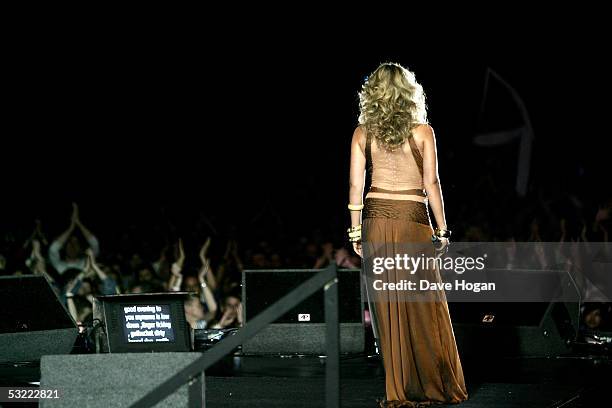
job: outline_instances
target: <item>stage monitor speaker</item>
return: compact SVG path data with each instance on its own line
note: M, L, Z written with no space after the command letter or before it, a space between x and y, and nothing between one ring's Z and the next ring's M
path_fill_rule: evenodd
M570 351L571 344L576 338L579 325L579 302L523 303L448 303L459 352L462 357L486 358L495 357L542 357L557 356Z
M40 389L58 389L60 394L58 399L40 399L40 407L82 407L86 408L129 407L134 403L182 369L201 357L201 353L164 352L160 353L88 354L84 355L46 356L41 359L41 374ZM156 405L156 407L173 407L204 406L204 372L199 379L183 386Z
M96 334L97 349L102 352L118 353L137 352L186 352L192 349L192 331L185 317L184 302L188 292L171 292L169 293L148 293L99 296L95 298L93 305L93 313L94 319L98 319L103 323L103 327Z
M324 293L321 289L295 307L275 322L269 325L252 338L243 344L242 351L246 354L305 354L326 355L325 338ZM316 269L293 269L289 270L244 270L242 277L242 297L246 323L296 287L320 271ZM339 311L340 331L340 349L342 353L362 353L365 348L365 329L363 323L363 311L361 276L360 269L339 269L338 274Z
M45 278L41 276L2 276L0 280L0 362L14 362L37 361L44 355L53 354L67 354L71 352L78 334L78 329L76 324Z

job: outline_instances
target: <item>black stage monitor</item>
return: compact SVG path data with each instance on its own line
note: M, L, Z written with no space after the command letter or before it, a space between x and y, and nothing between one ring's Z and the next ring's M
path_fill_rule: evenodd
M270 270L245 270L243 274L243 299L245 318L247 322L253 318L293 289L310 278L321 270L315 269L272 269ZM340 323L347 323L362 324L363 318L363 309L360 278L360 270L356 269L338 269L339 315ZM297 324L316 323L325 323L324 290L319 290L297 305L276 321L274 323L293 323Z
M184 313L184 301L188 293L184 292L133 294L102 296L97 297L94 306L94 319L99 319L104 325L104 330L99 331L98 340L102 352L118 353L133 352L178 352L191 350L191 330Z
M0 276L0 363L6 362L37 361L44 355L53 354L67 354L71 352L78 334L78 329L76 324L61 301L53 290L50 284L43 276L27 275L23 276Z
M326 333L324 291L322 288L298 304L274 322L269 325L243 344L242 352L246 354L287 354L322 355L326 353ZM246 324L256 316L299 285L312 277L322 270L316 269L295 269L291 270L243 270L243 302ZM361 271L357 269L339 269L338 278L340 349L342 353L362 353L365 348L365 330L363 324L363 307L361 281Z

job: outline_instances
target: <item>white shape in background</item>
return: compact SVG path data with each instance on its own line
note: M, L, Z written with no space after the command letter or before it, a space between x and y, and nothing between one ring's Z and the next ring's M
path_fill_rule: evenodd
M484 112L486 97L488 92L489 78L492 77L500 83L510 94L520 112L524 125L514 129L510 129L503 131L490 132L476 135L473 140L474 144L481 146L494 146L508 143L515 139L520 139L519 151L517 163L517 176L515 189L520 196L526 196L529 177L532 143L534 138L534 134L529 115L525 104L514 88L510 85L498 74L489 67L485 75L485 83L480 114Z

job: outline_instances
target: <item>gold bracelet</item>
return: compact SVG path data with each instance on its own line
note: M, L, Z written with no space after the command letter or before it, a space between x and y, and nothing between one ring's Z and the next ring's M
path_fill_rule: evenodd
M361 235L360 231L357 235L353 236L349 235L349 239L348 237L349 242L360 242L361 240Z
M444 229L436 228L434 234L435 235L440 238L450 238L452 232L450 230L446 229Z
M361 211L364 207L364 205L362 204L350 204L349 202L348 207L348 209L351 211Z
M361 241L361 225L355 225L357 226L352 226L347 230L348 234L348 238L350 242L357 242Z

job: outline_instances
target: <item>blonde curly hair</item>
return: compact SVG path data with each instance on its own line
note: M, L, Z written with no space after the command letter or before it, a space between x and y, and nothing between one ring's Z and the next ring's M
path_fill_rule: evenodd
M386 149L393 150L403 145L404 141L411 135L412 129L418 125L427 123L425 96L422 86L417 82L414 73L396 63L383 63L367 78L359 94L359 103L360 109L359 124L365 127L366 131L371 132Z

